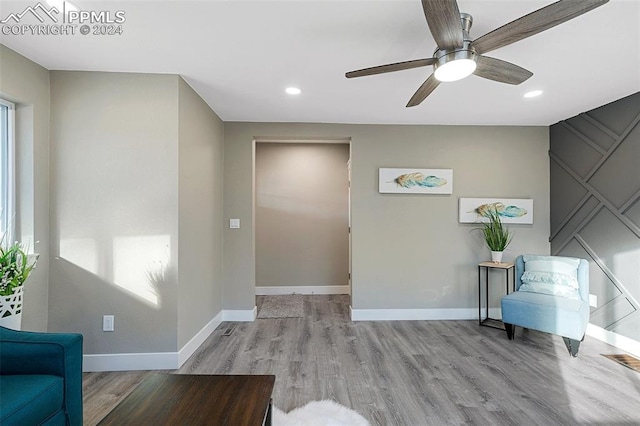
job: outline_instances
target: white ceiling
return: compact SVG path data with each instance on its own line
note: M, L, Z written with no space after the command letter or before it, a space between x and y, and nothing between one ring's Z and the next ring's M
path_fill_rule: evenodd
M535 75L519 86L498 83L473 76L458 82L441 84L419 107L405 108L407 101L431 72L430 67L347 80L343 74L354 69L431 56L436 46L430 35L419 0L281 1L100 1L74 0L83 10L126 12L122 35L103 36L91 35L56 36L0 35L0 42L49 69L181 74L224 121L422 124L548 125L640 91L640 0L613 0L601 7L561 25L488 54L531 70ZM459 9L474 16L471 38L476 38L508 22L553 2L546 0L459 0ZM3 0L0 6L0 19L36 4L38 0L13 2ZM535 89L545 90L541 98L523 99L523 93ZM303 93L295 97L283 93L286 86L299 86Z

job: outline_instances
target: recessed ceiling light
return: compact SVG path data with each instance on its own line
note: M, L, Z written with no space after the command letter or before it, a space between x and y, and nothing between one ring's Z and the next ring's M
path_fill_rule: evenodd
M301 93L301 91L299 88L295 87L289 87L285 89L285 91L286 93L292 95L297 95Z
M524 94L523 97L527 98L531 98L539 96L544 92L541 90L534 90Z

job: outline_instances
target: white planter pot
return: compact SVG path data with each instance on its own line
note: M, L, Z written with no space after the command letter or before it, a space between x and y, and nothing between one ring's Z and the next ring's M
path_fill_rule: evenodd
M501 263L503 254L503 251L491 251L491 260L496 263Z
M23 300L23 293L24 287L20 286L15 289L13 294L8 296L0 296L0 326L17 330L21 329L22 308Z

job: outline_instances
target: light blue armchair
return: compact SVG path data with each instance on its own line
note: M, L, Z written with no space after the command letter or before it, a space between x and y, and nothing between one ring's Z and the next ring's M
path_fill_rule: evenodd
M576 357L589 321L589 266L587 260L554 256L545 256L526 255L517 257L515 265L515 291L501 299L502 318L509 340L514 339L515 325L562 336L571 356Z

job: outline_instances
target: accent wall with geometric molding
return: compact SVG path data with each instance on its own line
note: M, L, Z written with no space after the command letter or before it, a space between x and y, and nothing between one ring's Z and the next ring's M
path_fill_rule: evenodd
M591 309L590 323L640 342L640 92L550 126L550 194L551 254L585 258L590 262L590 294L597 296L597 307Z

